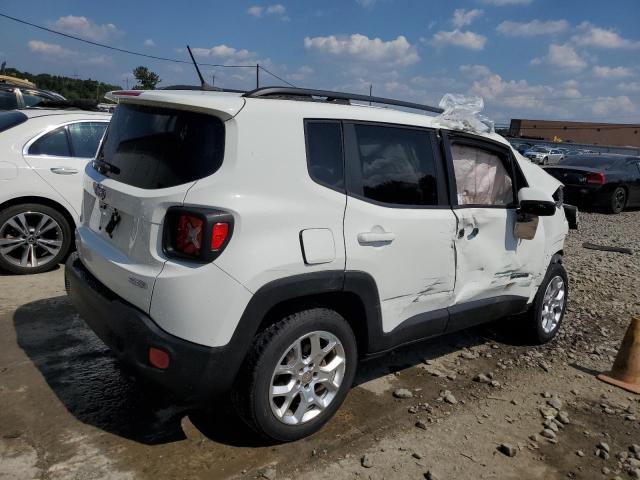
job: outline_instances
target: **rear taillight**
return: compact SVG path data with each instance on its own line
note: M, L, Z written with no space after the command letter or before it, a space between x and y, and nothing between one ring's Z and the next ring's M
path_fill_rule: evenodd
M164 224L163 243L164 252L171 257L182 258L204 263L212 261L220 255L229 242L233 229L233 217L230 213L218 210L194 207L172 207L168 209Z
M592 173L587 173L586 178L586 182L589 184L597 184L601 185L605 183L605 177L604 173L600 172L590 172Z
M228 236L229 232L229 223L216 223L213 227L212 231L211 244L211 250L216 251L220 249L225 242Z
M203 227L204 222L200 218L186 214L179 214L176 237L176 250L187 255L196 256L200 255L202 245Z

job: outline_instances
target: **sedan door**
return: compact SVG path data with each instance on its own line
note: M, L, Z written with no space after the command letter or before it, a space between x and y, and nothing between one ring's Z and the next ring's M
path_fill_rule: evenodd
M432 130L383 124L355 123L344 123L347 185L347 203L344 222L347 276L352 271L365 272L373 277L380 299L382 322L381 343L372 348L380 350L406 341L441 333L445 328L455 280L455 264L453 242L456 226L456 220L446 198L446 187L436 133Z
M60 126L36 137L26 144L23 152L26 162L53 188L68 201L79 217L81 209L82 197L82 174L87 163L94 158L98 147L108 123L104 121L88 121L84 122L76 122Z

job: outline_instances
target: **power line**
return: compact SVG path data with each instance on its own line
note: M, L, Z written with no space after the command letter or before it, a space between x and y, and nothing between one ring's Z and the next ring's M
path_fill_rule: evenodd
M39 25L2 13L0 13L0 17L4 18L38 29L54 34L95 46L132 55L163 61L192 65L192 62L168 57L164 57L147 54L117 47L89 40ZM290 86L294 87L296 86L258 64L248 65L235 65L221 64L199 63L200 66L227 68L256 68L256 66L267 73Z
M295 88L296 86L293 84L275 74L271 72L262 66L260 65L258 65L258 67L267 73L271 75L277 79L285 83L290 86Z

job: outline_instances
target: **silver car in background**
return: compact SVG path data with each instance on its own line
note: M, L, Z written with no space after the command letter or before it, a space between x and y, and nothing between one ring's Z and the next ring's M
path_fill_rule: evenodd
M544 165L558 164L565 156L561 150L557 149L551 149L547 147L543 146L535 146L528 150L523 155L534 163Z

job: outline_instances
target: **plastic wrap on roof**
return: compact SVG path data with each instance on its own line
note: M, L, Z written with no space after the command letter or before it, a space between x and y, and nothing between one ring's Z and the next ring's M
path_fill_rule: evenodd
M494 133L494 122L479 113L484 109L484 103L481 97L458 94L446 93L439 102L439 107L445 111L434 119L441 127L446 128L477 133Z

